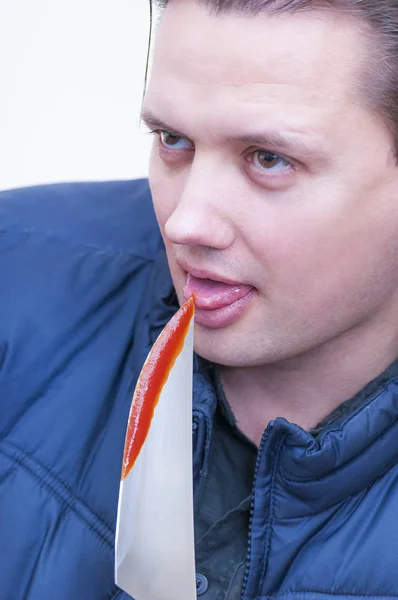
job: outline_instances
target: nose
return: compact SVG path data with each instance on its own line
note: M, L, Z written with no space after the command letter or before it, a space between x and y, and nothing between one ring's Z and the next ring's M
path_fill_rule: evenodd
M225 249L232 245L235 237L233 219L228 208L228 198L233 192L226 183L222 184L220 176L207 174L191 167L191 171L184 183L182 192L177 200L173 210L165 224L165 234L172 243L182 245L196 245L221 250Z

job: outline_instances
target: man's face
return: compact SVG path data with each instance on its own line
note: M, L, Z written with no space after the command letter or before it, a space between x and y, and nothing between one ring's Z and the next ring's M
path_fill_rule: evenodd
M157 34L152 73L146 97L144 115L150 127L158 131L151 156L150 181L155 209L166 247L171 272L180 303L194 291L197 303L195 335L197 352L208 359L229 366L255 366L299 355L383 318L392 320L398 311L398 171L393 157L391 134L359 97L359 78L366 45L357 23L345 16L318 13L246 16L232 14L215 17L191 0L172 0L161 20ZM391 326L398 328L398 319Z

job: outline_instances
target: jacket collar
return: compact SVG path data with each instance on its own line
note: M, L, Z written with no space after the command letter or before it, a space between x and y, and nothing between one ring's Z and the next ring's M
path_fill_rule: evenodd
M280 454L280 482L286 492L301 500L307 510L323 510L345 499L349 496L365 490L386 473L398 460L398 367L396 363L365 387L358 395L343 405L315 430L308 432L282 418L276 419L271 426L273 436L284 438Z

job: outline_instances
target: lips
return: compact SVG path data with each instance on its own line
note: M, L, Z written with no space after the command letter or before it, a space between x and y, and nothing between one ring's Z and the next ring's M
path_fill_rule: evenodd
M213 310L227 306L246 296L253 288L252 286L240 284L230 284L210 279L199 278L188 274L186 284L184 288L184 298L188 299L194 295L195 301L195 307L201 309Z
M248 304L255 292L255 288L250 285L235 283L229 283L208 278L197 277L188 272L186 282L183 292L184 298L188 299L193 296L195 301L195 322L213 328L218 328L226 326L237 320Z

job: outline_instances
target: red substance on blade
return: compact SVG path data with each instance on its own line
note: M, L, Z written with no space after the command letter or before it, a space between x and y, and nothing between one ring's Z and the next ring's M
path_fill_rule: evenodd
M123 480L127 477L135 462L147 437L155 409L161 392L178 355L182 349L194 311L194 301L191 297L173 317L166 326L155 343L143 367L134 392L127 429L121 479Z

